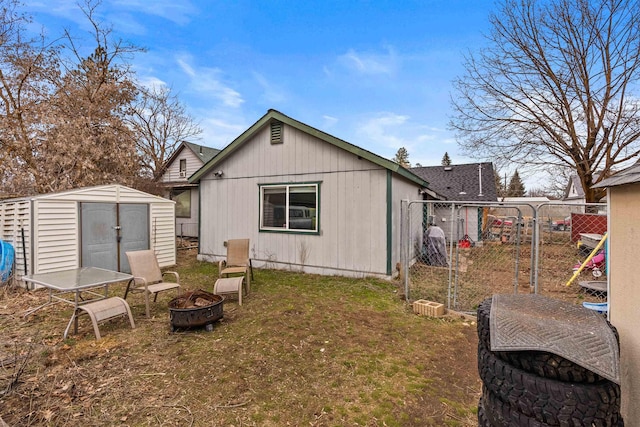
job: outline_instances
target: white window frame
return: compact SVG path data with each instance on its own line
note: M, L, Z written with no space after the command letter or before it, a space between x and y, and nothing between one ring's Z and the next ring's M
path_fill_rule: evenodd
M319 207L320 201L320 182L306 182L302 183L259 184L259 208L260 212L259 225L259 231L270 232L292 233L315 234L319 234L320 226L320 211ZM315 187L315 229L289 228L290 194L290 189L297 187ZM285 227L272 227L264 226L264 201L265 189L273 189L276 188L284 189L285 195Z

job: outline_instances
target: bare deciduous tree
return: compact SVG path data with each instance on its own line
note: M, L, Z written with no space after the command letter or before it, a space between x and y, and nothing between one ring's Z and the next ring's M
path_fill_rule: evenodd
M457 92L453 100L455 114L451 121L452 127L457 130L462 147L470 154L523 165L573 169L581 180L588 202L599 201L604 190L590 188L593 184L610 175L615 169L635 160L640 152L640 104L634 95L640 75L640 3L636 0L502 0L499 12L491 16L492 31L488 36L489 46L476 54L469 54L465 61L466 74L455 81Z
M38 171L39 191L59 191L81 186L106 184L115 182L134 186L139 173L139 160L137 156L134 137L124 120L130 105L136 97L137 90L126 60L128 55L142 50L136 47L111 38L111 30L96 20L95 10L99 3L88 1L81 7L93 29L92 35L95 46L91 55L83 54L74 37L67 31L64 36L66 51L70 53L61 63L65 66L65 73L58 82L50 103L50 117L52 126L47 131L43 151L47 160L42 162Z
M35 176L37 172L37 161L44 132L48 126L46 118L48 101L54 82L58 76L57 50L55 46L48 45L43 38L30 38L26 36L25 25L29 22L29 18L18 11L19 2L12 0L0 0L0 184L0 195L7 197L31 194L36 191Z
M186 111L184 106L176 95L172 94L170 89L166 87L154 87L149 89L141 87L139 96L133 105L127 123L134 133L136 140L137 148L141 158L142 174L156 179L162 171L162 167L171 155L178 147L182 141L197 138L203 131Z

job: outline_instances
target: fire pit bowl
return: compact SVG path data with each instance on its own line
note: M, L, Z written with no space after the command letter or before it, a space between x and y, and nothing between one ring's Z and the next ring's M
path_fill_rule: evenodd
M186 292L179 296L173 299L168 303L170 314L171 328L172 332L179 328L188 328L204 326L207 331L212 331L214 323L223 317L223 305L224 297L210 293L206 291L198 289L198 290Z

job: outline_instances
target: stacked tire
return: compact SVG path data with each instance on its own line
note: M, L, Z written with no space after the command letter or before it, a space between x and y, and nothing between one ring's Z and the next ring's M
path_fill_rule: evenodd
M619 385L581 366L554 354L540 351L517 351L499 352L490 350L490 323L491 297L481 303L478 309L478 368L483 387L478 409L478 422L481 427L521 426L526 427L558 426L565 427L583 426L598 427L620 427L625 425L620 414L620 389ZM616 337L617 333L614 327L610 325Z

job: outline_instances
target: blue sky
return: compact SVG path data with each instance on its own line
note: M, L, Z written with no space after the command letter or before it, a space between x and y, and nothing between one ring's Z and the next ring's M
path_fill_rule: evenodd
M98 10L99 19L112 26L114 36L148 50L135 56L131 62L139 80L148 84L162 84L171 87L205 132L197 143L217 148L224 147L272 108L300 121L387 158L392 158L400 147L407 148L411 164L438 165L447 151L455 164L475 161L462 156L447 125L450 113L451 80L462 73L463 53L480 48L484 42L483 33L488 32L488 15L494 3L488 1L452 0L289 1L125 0L104 0ZM43 28L53 38L66 28L90 42L89 27L75 0L27 1L26 11L34 16L33 29Z

